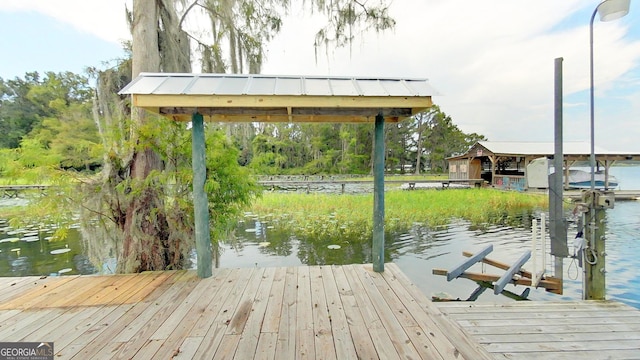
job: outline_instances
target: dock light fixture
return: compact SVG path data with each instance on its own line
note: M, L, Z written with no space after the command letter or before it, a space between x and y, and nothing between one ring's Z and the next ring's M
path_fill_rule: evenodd
M590 188L592 193L595 189L595 168L596 164L595 153L595 136L594 93L594 77L593 34L593 26L596 14L600 14L600 20L604 22L618 19L628 14L630 6L630 0L603 0L595 9L590 20L590 171L591 169Z

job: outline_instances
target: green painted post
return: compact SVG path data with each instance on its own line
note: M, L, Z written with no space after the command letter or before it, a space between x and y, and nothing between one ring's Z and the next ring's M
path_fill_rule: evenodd
M372 246L373 258L373 270L376 272L384 272L384 216L385 212L384 199L384 157L385 153L384 134L384 118L381 112L376 116L375 123L374 148L374 164L373 168L374 182L374 200L373 223L373 242Z
M204 186L206 178L205 143L203 116L196 112L192 117L192 157L193 179L193 194L194 210L197 265L197 273L200 278L206 278L212 276L212 245L210 239L208 201Z

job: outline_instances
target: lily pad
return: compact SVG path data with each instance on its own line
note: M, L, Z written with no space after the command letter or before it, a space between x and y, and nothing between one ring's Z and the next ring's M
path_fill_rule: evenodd
M27 242L32 242L39 241L39 237L37 236L28 236L24 237L20 240Z
M50 254L54 255L66 253L72 250L68 248L61 248L63 249L58 249L50 251Z

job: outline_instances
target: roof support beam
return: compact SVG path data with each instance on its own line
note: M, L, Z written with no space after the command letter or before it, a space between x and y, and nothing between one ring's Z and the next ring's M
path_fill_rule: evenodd
M208 204L207 194L204 189L206 178L206 171L204 123L202 114L194 113L192 116L192 157L193 179L193 195L195 226L195 233L197 264L197 273L200 278L206 278L212 276L212 246L210 238L210 234Z
M373 270L376 272L384 272L384 265L385 261L384 250L384 223L385 215L384 192L384 157L385 153L384 132L384 116L380 112L375 119L374 148L374 165L373 169L374 181L374 198L373 221L373 242L372 246L373 258Z

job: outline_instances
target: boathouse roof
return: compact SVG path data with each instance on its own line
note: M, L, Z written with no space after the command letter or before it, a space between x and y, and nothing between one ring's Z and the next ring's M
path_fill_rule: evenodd
M133 105L178 120L190 120L193 113L197 112L205 116L205 120L220 122L373 122L380 112L387 122L398 122L432 106L431 95L438 95L427 79L363 77L346 77L250 75L172 73L142 73L119 93L132 94Z
M449 158L451 160L464 158L489 156L506 157L515 157L522 156L531 158L542 157L550 157L554 155L554 142L502 142L480 141L473 145L466 153ZM588 161L591 152L589 142L563 142L563 151L565 159L577 161ZM614 161L640 162L640 153L607 150L594 145L594 152L599 162L605 160Z

